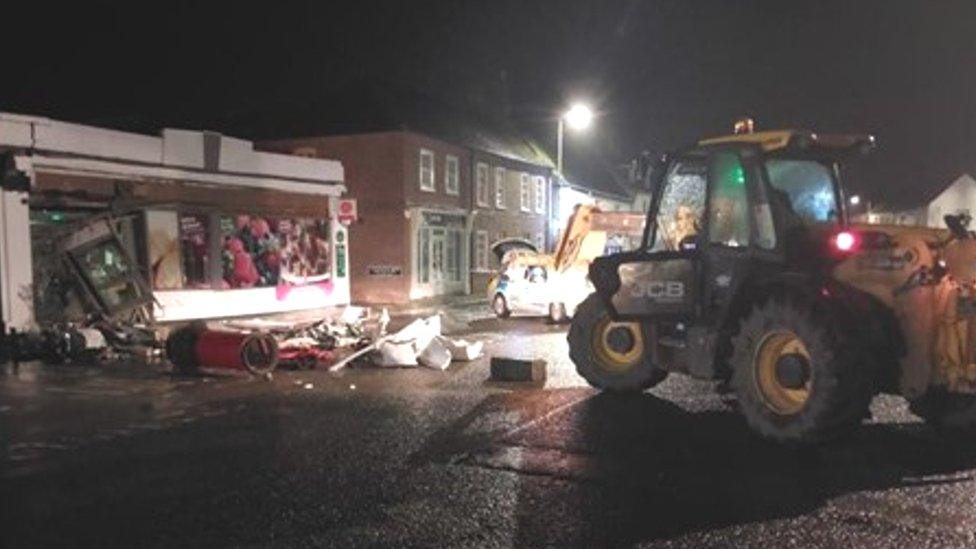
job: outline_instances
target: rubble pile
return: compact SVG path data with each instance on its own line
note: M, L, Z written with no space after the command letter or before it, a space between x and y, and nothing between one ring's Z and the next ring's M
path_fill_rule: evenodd
M214 367L227 369L248 370L254 373L268 373L274 366L257 371L250 366L246 357L238 360L234 357L246 355L245 338L250 337L271 338L274 343L274 365L294 369L312 369L323 367L334 372L352 364L385 367L424 367L440 370L446 370L453 361L471 361L481 356L483 343L444 337L440 315L417 319L395 333L386 333L390 318L386 309L374 315L369 308L347 307L338 318L323 318L309 322L297 323L260 319L224 321L216 331L202 326L188 327L173 333L167 343L168 356L180 371L195 371ZM211 339L227 344L229 348L218 352L211 352L199 346ZM206 364L205 354L223 358L223 364ZM227 343L231 336L214 337L211 333L238 334L239 342ZM271 359L266 357L261 364L268 364ZM266 343L263 348L270 349L271 345Z

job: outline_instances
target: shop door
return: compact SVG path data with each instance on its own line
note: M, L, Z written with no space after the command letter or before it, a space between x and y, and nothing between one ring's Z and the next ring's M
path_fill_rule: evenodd
M441 289L447 279L446 266L446 255L445 251L446 245L446 231L443 229L433 229L431 237L431 281L437 289Z

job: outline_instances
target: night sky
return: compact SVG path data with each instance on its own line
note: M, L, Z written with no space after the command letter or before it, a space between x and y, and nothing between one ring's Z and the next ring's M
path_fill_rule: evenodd
M136 2L4 7L0 30L4 69L0 84L0 110L31 113L120 127L203 126L221 118L314 98L345 81L360 79L393 81L497 111L552 148L556 111L573 99L589 100L601 113L593 132L567 138L567 165L620 163L641 150L656 152L690 143L700 136L724 133L736 115L753 115L761 128L802 127L823 131L872 132L879 138L879 151L854 168L848 185L877 202L908 203L939 188L964 171L976 171L976 1L698 2L627 1L346 2L268 3L265 9L245 7L246 3L160 2L147 8Z

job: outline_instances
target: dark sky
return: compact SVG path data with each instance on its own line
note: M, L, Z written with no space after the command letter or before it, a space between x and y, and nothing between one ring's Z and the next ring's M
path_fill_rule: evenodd
M253 111L266 105L308 100L346 80L383 78L408 83L436 94L477 99L507 112L526 130L551 144L555 112L572 99L587 99L601 112L594 131L567 139L567 162L619 162L642 150L661 151L688 143L701 136L726 132L733 117L750 113L763 128L804 127L822 131L872 132L879 137L879 151L855 168L849 185L879 201L905 201L938 187L965 170L976 170L976 2L970 1L691 1L496 1L468 2L267 2L261 10L242 3L160 1L149 8L140 3L74 2L65 6L36 4L4 11L0 29L4 70L0 83L0 110L42 114L74 120L122 125L133 119L163 124L203 125L219 116Z

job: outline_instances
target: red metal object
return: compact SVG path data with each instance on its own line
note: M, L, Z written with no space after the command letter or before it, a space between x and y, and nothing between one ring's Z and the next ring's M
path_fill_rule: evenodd
M210 330L203 330L197 334L195 349L196 360L199 367L248 371L260 375L274 370L278 361L278 347L275 339L268 334Z

